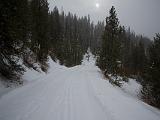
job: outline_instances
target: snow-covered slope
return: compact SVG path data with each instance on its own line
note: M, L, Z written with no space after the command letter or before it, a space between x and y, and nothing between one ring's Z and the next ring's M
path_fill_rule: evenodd
M7 85L5 85L1 79L3 78L0 78L0 99L1 97L1 96L5 95L7 93L15 88L16 87L7 87Z
M127 93L133 97L140 98L141 93L142 85L139 83L134 79L129 78L129 81L127 82L123 82L122 89L123 91Z
M70 68L67 68L50 61L51 67L49 73L46 75L41 77L37 77L37 81L29 83L22 87L14 90L5 95L0 98L0 120L160 120L160 111L150 106L145 104L141 101L131 96L124 92L118 87L114 87L106 80L105 80L100 72L99 68L94 65L95 62L93 57L90 55L90 61L84 60L82 65L81 65Z

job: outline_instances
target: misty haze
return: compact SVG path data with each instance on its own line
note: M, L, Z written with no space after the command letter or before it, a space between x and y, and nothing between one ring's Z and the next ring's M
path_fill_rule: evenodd
M160 29L159 0L4 0L0 2L0 120L160 120Z

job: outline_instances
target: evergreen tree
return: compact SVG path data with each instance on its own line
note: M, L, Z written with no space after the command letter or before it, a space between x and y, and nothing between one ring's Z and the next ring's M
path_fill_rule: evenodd
M101 69L107 71L109 73L116 74L117 72L118 66L118 62L120 58L120 48L119 31L119 23L116 12L114 7L112 5L112 7L109 13L110 13L110 16L106 18L106 23L105 30L103 35L102 48L100 55L100 58L98 62L99 62L98 64Z
M143 92L143 97L145 100L147 102L158 107L160 107L160 78L159 80L160 76L160 53L159 55L160 51L160 34L156 34L156 37L154 38L154 42L149 49L149 62L146 73L144 79L143 83L143 87L142 94Z
M95 25L91 25L91 29L93 29L93 31L91 31L91 35L90 48L93 54L98 55L99 54L102 43L102 36L104 29L104 22L99 22Z
M51 55L53 59L57 58L60 62L60 64L63 64L69 67L72 66L80 64L83 57L83 55L88 47L89 47L89 42L92 37L91 36L91 31L93 31L90 27L90 20L89 15L87 19L87 17L78 18L77 16L70 13L67 14L69 15L64 15L64 14L63 10L61 14L60 15L57 8L55 8L50 14L50 29L51 27L50 34L50 38L52 51Z
M144 45L142 41L139 42L138 50L138 54L137 52L138 56L138 60L137 69L137 74L138 76L142 76L144 72L146 65L147 61L145 49Z
M49 37L48 28L48 13L49 7L48 9L48 4L47 0L32 0L31 3L31 15L32 13L31 20L32 18L31 23L32 23L31 36L32 46L31 48L37 56L37 61L38 61L42 64L42 68L45 72L46 70L46 68L45 68L48 55L49 47L49 40L48 35Z
M22 66L18 64L19 59L23 52L23 50L25 43L27 40L27 34L28 36L27 29L27 19L28 1L26 0L14 0L10 1L6 0L0 2L0 73L4 76L10 79L12 78L16 78L16 79L20 77L20 74L22 74L24 70Z
M50 24L49 22L50 26L49 24L50 28L50 41L52 50L52 54L51 55L54 60L55 58L55 57L61 61L64 61L61 59L63 59L61 55L62 49L62 42L63 38L62 36L63 34L61 32L61 24L59 12L57 7L56 6L53 10L52 12L51 10L50 17Z

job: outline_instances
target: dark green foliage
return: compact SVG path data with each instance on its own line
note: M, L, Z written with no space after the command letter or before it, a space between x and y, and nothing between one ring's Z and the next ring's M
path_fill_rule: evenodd
M48 4L47 0L32 0L30 4L31 14L31 49L37 56L37 61L41 63L42 64L42 68L44 71L44 66L48 67L47 66L46 63L48 58L49 44L49 38L48 17L48 13L49 7L48 9Z
M127 82L129 82L129 77L128 79L125 75L122 79L122 81Z
M129 71L125 74L128 75L133 75L142 76L144 71L147 60L146 54L144 46L143 41L140 40L140 41L133 43L131 43L131 48L127 48L130 50L127 52L122 53L124 54L124 58L125 58L123 62L122 61L124 71L125 69Z
M118 62L120 59L120 48L119 31L119 23L116 12L114 7L112 7L110 11L110 16L106 18L106 25L105 30L103 36L102 45L102 49L100 55L100 57L98 63L99 67L103 70L108 72L109 73L116 74L117 72L118 66Z
M100 35L102 33L97 33L99 29L100 24L99 22L96 28L93 23L90 22L90 17L82 17L80 18L75 15L68 13L68 15L65 15L64 12L61 13L60 14L56 6L50 13L49 11L48 4L47 0L16 0L8 1L10 0L0 1L0 74L8 78L20 78L20 77L24 70L21 65L18 64L19 59L28 67L37 70L37 67L33 64L37 62L40 63L41 69L46 72L48 67L47 62L49 54L54 60L59 59L60 63L69 67L80 64L83 57L89 46L91 46L91 41L96 35Z
M6 55L9 53L4 53L4 52L0 54L0 71L1 75L7 78L8 79L15 79L17 82L20 78L21 74L23 74L24 70L24 68L20 65L18 65L16 60L10 55Z
M135 33L130 31L130 27L127 31L124 26L120 26L119 23L116 13L115 9L113 6L110 11L110 15L106 19L106 24L105 29L102 36L102 41L101 50L98 54L97 64L104 73L105 76L109 79L107 76L110 74L114 76L121 75L124 80L125 81L129 81L125 78L129 77L133 77L138 80L136 81L142 82L144 74L145 74L146 68L148 61L147 56L148 58L148 52L147 48L150 43L151 43L149 39L140 35L135 35ZM117 84L117 81L112 81L113 84Z
M116 79L117 80L111 80L110 78L109 82L113 85L120 87L122 86L122 85L121 81L120 81Z
M66 16L63 11L61 14L59 13L57 8L56 7L51 11L50 16L50 25L49 25L51 30L50 33L51 51L51 55L54 60L58 59L60 63L69 67L81 64L81 59L82 61L83 56L87 50L89 46L90 42L93 37L94 26L90 21L89 15L88 17L82 17L80 18L70 13L69 12Z
M107 78L112 85L116 86L121 87L123 83L123 79L122 78L118 78L115 74L115 76L110 75L112 76L107 75L109 74L104 73L106 78ZM126 80L125 82L127 82Z
M121 57L122 65L122 69L121 71L122 75L129 76L133 75L138 76L140 76L136 78L140 78L141 75L142 77L147 61L147 46L146 41L149 42L147 41L151 42L150 41L149 39L142 36L137 36L133 33L130 32L130 30L129 28L127 32L125 29L125 32L122 43L121 44L122 48L121 46Z
M27 36L26 21L27 21L26 17L27 13L27 0L14 0L10 1L6 0L4 1L0 1L0 73L4 76L9 79L14 79L12 78L18 79L23 72L24 70L22 66L18 64L17 65L18 60L17 57L18 57L22 54L24 45L25 40L26 42ZM25 15L21 15L22 13L26 13Z
M156 38L155 36L154 41L152 45L150 46L149 51L149 60L147 68L144 76L144 80L142 86L143 84L143 89L142 91L144 100L149 103L158 107L160 107L160 34L156 34Z
M105 26L104 27L104 22L98 22L96 26L95 24L95 26L91 24L91 29L93 29L91 32L91 38L90 45L89 45L91 50L94 55L98 55L99 54L102 43L102 36Z
M52 12L51 10L50 17L50 22L49 20L50 24L49 22L50 26L49 24L50 30L50 41L52 45L51 47L55 50L53 50L58 56L59 53L57 52L60 52L58 48L60 47L60 44L62 40L61 31L60 17L59 12L57 7L56 6Z
M30 67L34 67L32 62L28 62L28 58L32 58L26 56L30 55L30 49L33 50L37 60L43 64L43 66L46 65L48 49L48 28L47 30L48 24L48 5L47 0L33 0L30 2L27 0L14 0L10 1L6 0L0 2L0 74L8 79L13 79L18 80L24 71L24 68L20 65L19 60L19 59L23 60L24 64Z

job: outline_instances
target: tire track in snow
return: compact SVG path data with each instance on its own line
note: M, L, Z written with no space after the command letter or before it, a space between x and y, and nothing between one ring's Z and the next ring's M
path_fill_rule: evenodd
M95 100L97 104L101 107L102 111L104 111L106 116L107 120L115 120L114 116L111 111L108 110L107 107L105 107L98 96L94 91L95 91L93 87L93 83L90 81L93 79L91 75L87 72L86 73L87 78L86 76L87 82L87 84L90 89L90 95L91 93L94 100Z
M35 112L39 110L39 108L43 105L41 104L45 102L43 102L44 100L47 104L47 101L49 100L45 99L46 94L47 95L48 95L48 91L49 91L53 90L51 89L53 86L52 82L54 83L55 80L50 81L52 80L50 79L49 79L52 74L48 74L45 78L46 81L44 81L38 82L42 84L42 88L43 88L40 93L41 94L36 95L36 98L32 100L28 108L27 109L28 113L26 112L24 116L21 116L23 117L19 119L21 120L25 120L30 118L30 115L31 117L34 113L35 115ZM58 76L60 76L60 74L64 73L63 72L61 73L61 72L57 74L56 73L55 77ZM64 76L60 79L64 79L65 76ZM50 82L52 83L48 84L49 80Z
M116 106L113 110L108 108L113 108L114 102L117 103L117 101L112 101L112 98L108 97L116 97L118 94L121 98L121 102L126 100L126 97L114 88L113 87L106 89L99 89L103 83L97 79L102 79L99 74L96 66L90 64L89 66L83 65L77 66L72 68L59 70L53 72L42 78L42 81L38 81L23 87L15 90L9 93L0 100L0 120L114 120L116 119L121 120L127 116L130 120L130 116L134 116L132 114L128 115L124 115L123 111L127 106L119 108ZM151 118L156 118L153 120L159 120L158 117L153 114L149 111L147 111L147 106L144 110L139 104L135 104L136 106L135 108L142 110L141 112L145 113L149 113L147 120ZM115 95L110 92L107 98L108 92L106 95L101 91L106 91L104 90L115 91ZM138 117L136 118L145 118L142 116L138 116L142 113L138 113L132 108L132 110ZM101 92L101 94L105 96L106 99L102 99L97 92ZM107 105L104 100L108 100L109 103ZM122 117L120 113L119 115L119 110L122 110ZM127 105L132 107L131 103ZM135 103L134 100L129 100L132 101ZM105 88L105 86L102 87Z

